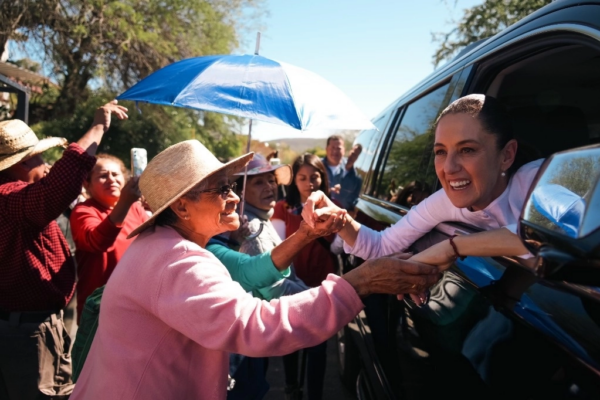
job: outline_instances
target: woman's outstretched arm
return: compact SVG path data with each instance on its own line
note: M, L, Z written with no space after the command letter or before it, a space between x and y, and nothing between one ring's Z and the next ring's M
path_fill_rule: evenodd
M523 256L528 255L528 251L523 244L520 238L506 228L499 228L493 230L481 232L473 234L456 236L452 240L459 255L464 256L492 257L499 256ZM457 259L457 255L449 239L445 240L413 256L411 260L433 265L437 265L443 269L447 268Z

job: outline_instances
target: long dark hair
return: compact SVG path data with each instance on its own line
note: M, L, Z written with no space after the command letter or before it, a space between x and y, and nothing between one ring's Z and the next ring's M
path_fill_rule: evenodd
M486 132L495 136L498 150L502 150L510 140L515 139L518 144L514 162L506 172L510 176L526 163L533 160L521 149L521 145L514 134L510 116L504 105L499 101L496 98L482 94L470 94L456 100L448 106L441 112L434 125L434 132L437 127L440 120L445 116L451 114L466 114L478 119L483 128Z
M288 187L286 198L287 205L294 207L301 205L301 199L300 194L295 182L296 177L299 170L302 166L307 165L311 166L320 172L322 180L321 185L319 189L329 197L330 194L329 189L329 184L327 172L325 166L319 157L313 154L305 153L304 155L298 156L292 165L293 175L292 183Z

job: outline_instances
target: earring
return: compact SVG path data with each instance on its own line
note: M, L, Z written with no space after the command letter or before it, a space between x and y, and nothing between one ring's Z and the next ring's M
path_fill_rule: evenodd
M505 177L506 175L507 174L503 171L501 174L502 177Z
M185 217L184 215L184 220L188 220L191 218L189 217L191 216L187 215Z

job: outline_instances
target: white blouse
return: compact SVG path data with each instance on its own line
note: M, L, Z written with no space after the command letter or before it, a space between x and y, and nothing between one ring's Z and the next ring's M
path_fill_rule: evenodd
M515 233L517 228L521 211L529 189L536 174L544 159L540 159L524 165L512 176L505 191L484 209L479 211L470 211L466 208L458 208L453 205L443 189L439 190L414 207L402 218L392 226L380 232L361 225L353 248L344 242L344 250L363 259L367 259L379 257L405 250L421 237L443 222L461 222L488 230L504 227Z

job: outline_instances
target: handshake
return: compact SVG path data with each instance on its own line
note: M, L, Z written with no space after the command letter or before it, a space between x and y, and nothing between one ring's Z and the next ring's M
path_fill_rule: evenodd
M406 276L420 276L422 283L407 287L401 285L402 291L396 291L395 294L403 293L410 294L413 301L419 306L427 302L428 298L427 288L438 280L438 273L448 268L454 260L454 254L445 241L421 253L415 255L404 252L397 252L393 254L386 254L381 257L368 259L362 266L368 267L371 273L377 271L376 275L384 276L392 282L396 279L403 282L410 281ZM337 206L321 191L311 193L304 206L302 212L304 223L317 231L321 231L329 229L333 232L338 233L349 246L355 247L361 225L357 222L343 209ZM398 269L409 275L403 275L399 278L397 274ZM390 269L387 271L382 271L378 268L385 267ZM399 294L397 298L402 299L404 295ZM435 276L432 281L432 274Z

